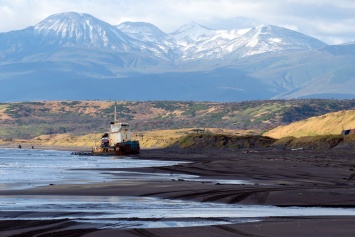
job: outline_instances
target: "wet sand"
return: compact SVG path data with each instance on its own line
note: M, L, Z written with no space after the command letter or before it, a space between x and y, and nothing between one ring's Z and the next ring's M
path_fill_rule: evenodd
M303 150L291 151L266 149L262 150L241 151L221 150L207 150L203 151L174 149L164 150L143 150L141 155L136 158L149 159L183 161L191 162L168 167L144 168L128 169L137 172L173 174L177 173L197 175L206 180L195 181L180 179L174 179L162 181L127 181L98 183L92 184L52 185L33 189L0 191L0 195L64 195L87 196L132 196L155 197L171 199L183 199L204 202L217 202L233 204L291 206L308 206L355 208L355 150L325 150L321 151L311 150ZM109 230L96 230L94 226L87 226L66 220L58 220L58 224L45 221L23 221L19 224L14 225L13 221L1 221L0 226L2 230L0 236L34 236L38 234L45 236L144 236L152 237L163 236L268 236L355 236L355 217L343 217L311 217L265 218L260 222L228 225L176 228ZM251 184L229 184L224 180L246 180ZM101 172L119 171L124 169L105 169Z

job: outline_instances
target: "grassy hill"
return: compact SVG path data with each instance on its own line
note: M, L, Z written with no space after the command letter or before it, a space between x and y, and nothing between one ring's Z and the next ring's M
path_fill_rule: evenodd
M133 131L138 133L155 130L173 130L185 128L220 128L234 130L252 130L258 134L282 125L286 125L296 121L300 121L308 118L342 110L355 110L355 100L332 100L308 99L306 100L280 100L250 101L231 103L198 102L182 101L147 101L143 102L123 101L118 102L118 116L121 121L129 122ZM42 102L0 103L0 139L32 139L44 135L52 136L59 135L76 137L85 135L105 132L113 118L114 101L49 101Z
M101 133L92 133L84 135L60 134L42 135L28 140L20 139L0 139L0 144L6 145L12 147L16 147L19 143L25 148L29 148L33 146L38 147L38 146L61 147L80 147L88 149L100 145ZM132 140L139 140L141 148L147 149L148 148L163 148L174 145L184 137L196 134L192 129L178 129L172 130L159 130L138 132L134 132L131 134ZM252 130L234 130L210 128L205 130L205 134L222 134L225 136L249 136L256 133Z
M323 135L339 135L343 129L355 128L355 110L346 110L348 111L343 111L328 113L324 115L312 117L307 119L292 123L284 126L280 126L263 134L267 136L279 139L279 138L291 136L296 137L310 136Z

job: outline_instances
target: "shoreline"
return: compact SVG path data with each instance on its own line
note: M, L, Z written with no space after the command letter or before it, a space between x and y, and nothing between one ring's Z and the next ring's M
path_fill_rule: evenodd
M217 149L201 151L172 148L156 150L143 150L137 159L184 161L191 162L165 167L114 169L91 169L108 173L115 171L129 171L149 173L176 173L197 175L201 177L215 182L180 180L152 181L118 181L90 184L72 184L43 186L38 188L22 190L0 190L0 196L15 195L66 195L79 197L84 196L128 196L155 197L165 199L181 199L200 202L223 203L249 205L296 206L314 207L316 206L327 207L354 208L355 204L355 151L349 150L301 150L297 151L264 149L245 152L238 150L234 151ZM51 231L57 231L62 237L70 233L74 236L85 236L89 237L104 236L201 236L207 237L211 236L275 236L352 236L355 232L355 216L341 217L343 216L325 217L298 217L262 218L262 222L225 225L174 228L156 228L150 229L142 228L98 230L94 226L83 225L66 220L58 221L62 227L57 226ZM28 233L33 230L34 223L30 219L9 232L11 234L2 236L10 236L16 233ZM221 184L217 180L237 180L235 179L248 180L253 184ZM51 224L45 221L37 221L37 231L45 233L45 229ZM13 226L13 221L0 221L0 227L4 230Z
M71 151L80 151L85 150L90 151L91 149L91 147L83 146L65 146L45 145L32 143L24 142L22 143L11 144L7 143L0 143L0 150L1 148L16 149L31 149L48 150L52 150ZM21 148L18 148L18 145L21 145ZM33 145L33 149L32 147Z

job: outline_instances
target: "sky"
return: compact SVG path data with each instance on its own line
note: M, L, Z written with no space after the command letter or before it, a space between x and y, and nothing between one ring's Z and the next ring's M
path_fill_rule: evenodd
M183 25L191 22L195 22L212 29L239 29L253 27L260 25L274 25L294 30L321 40L328 44L340 44L355 41L355 0L9 0L0 0L0 32L5 32L22 29L36 24L50 15L66 12L88 13L115 26L126 21L150 22L169 34Z

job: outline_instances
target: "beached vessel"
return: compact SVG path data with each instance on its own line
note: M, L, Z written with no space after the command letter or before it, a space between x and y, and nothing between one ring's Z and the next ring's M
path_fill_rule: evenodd
M114 121L110 125L109 131L103 134L101 138L101 143L99 147L93 147L92 152L75 152L72 154L81 155L113 155L117 156L121 155L138 154L140 153L140 148L139 141L132 141L131 136L130 127L128 123L118 121L117 118L116 103L114 109Z

